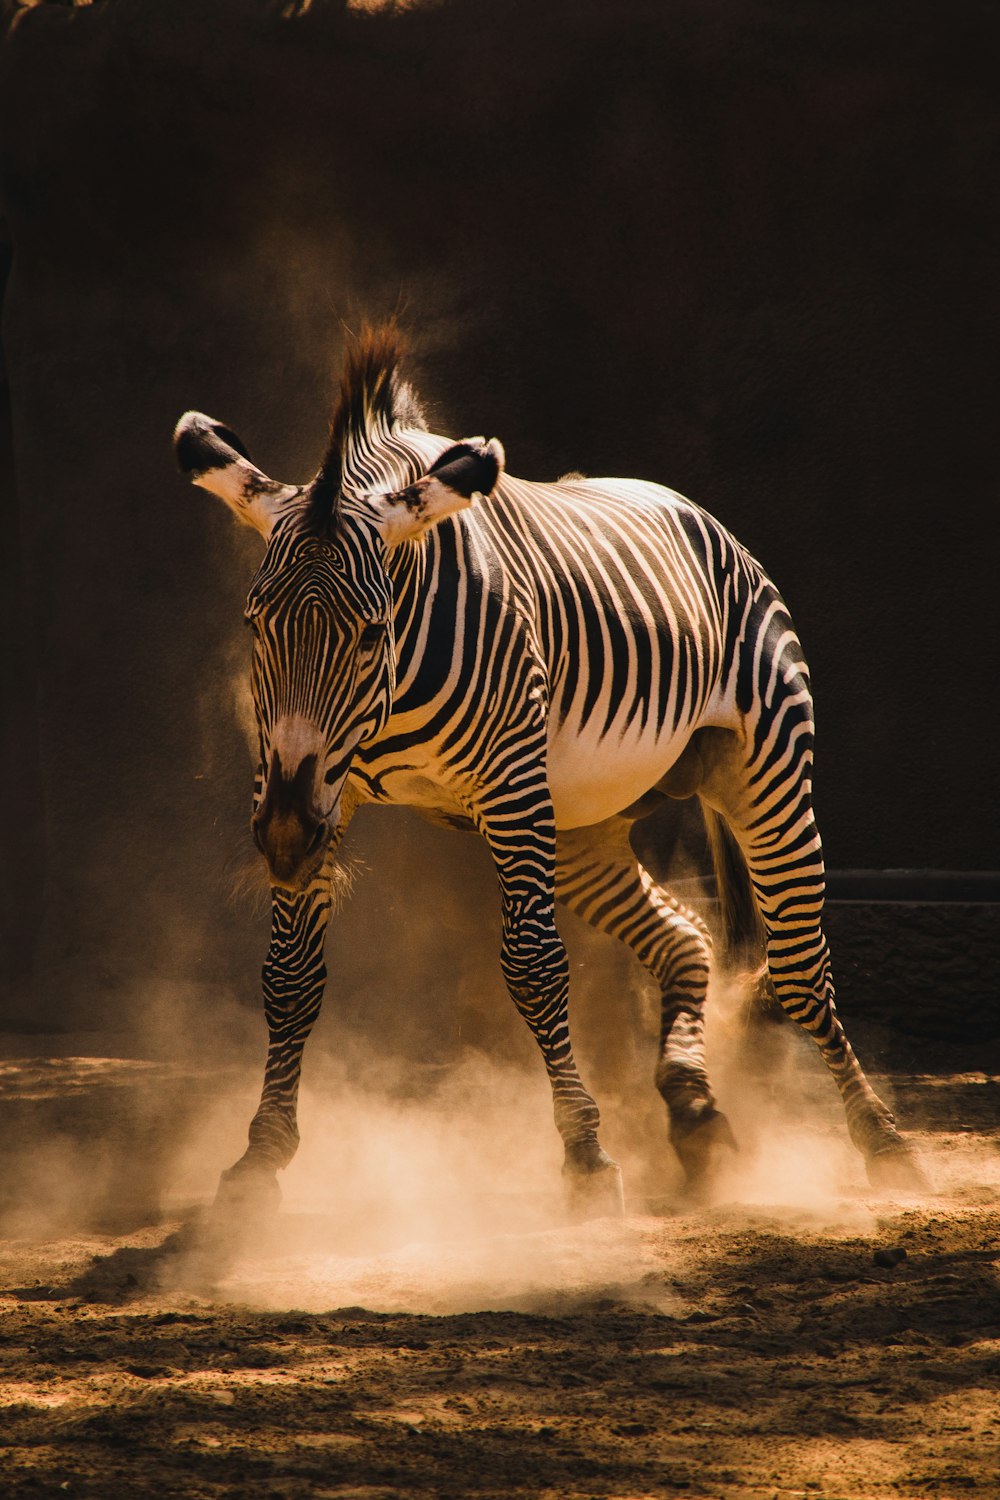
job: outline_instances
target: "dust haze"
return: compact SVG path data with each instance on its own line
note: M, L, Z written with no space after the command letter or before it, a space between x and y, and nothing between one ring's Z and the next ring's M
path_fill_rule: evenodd
M151 986L143 998L144 1058L44 1059L5 1067L18 1119L7 1175L10 1230L28 1240L98 1233L117 1243L153 1223L189 1227L142 1284L146 1295L192 1296L264 1309L362 1306L379 1312L567 1311L600 1299L667 1311L678 1303L663 1263L663 1228L770 1223L791 1234L866 1235L876 1232L878 1210L846 1133L839 1098L811 1043L787 1026L768 1025L751 1046L746 1032L744 995L733 983L713 980L707 1015L708 1062L720 1105L731 1118L740 1146L707 1203L689 1201L667 1137L665 1109L652 1083L658 1032L658 993L633 959L606 939L595 940L572 918L563 917L574 981L571 1003L580 1069L602 1108L602 1141L624 1170L627 1218L573 1219L561 1190L561 1145L552 1120L549 1087L533 1042L497 980L497 927L489 902L471 932L451 871L424 876L438 920L412 919L373 945L364 924L366 885L385 901L405 869L389 877L367 868L331 927L328 1005L306 1049L299 1117L302 1145L280 1180L284 1202L277 1218L256 1224L219 1259L205 1256L201 1230L222 1169L240 1157L260 1087L265 1037L264 1019L221 988ZM441 947L456 937L464 959L442 973ZM338 955L349 970L353 953L359 992L345 993ZM356 955L375 946L378 956L367 973ZM263 914L253 919L263 945L267 923Z

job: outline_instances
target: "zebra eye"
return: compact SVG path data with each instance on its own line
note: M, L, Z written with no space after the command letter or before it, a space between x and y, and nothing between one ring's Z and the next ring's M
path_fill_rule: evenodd
M385 624L378 622L366 624L362 630L360 640L360 646L364 648L372 648L380 643L385 631Z

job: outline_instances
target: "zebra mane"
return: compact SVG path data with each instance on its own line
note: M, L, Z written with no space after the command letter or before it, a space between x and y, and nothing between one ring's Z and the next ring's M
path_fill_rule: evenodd
M426 425L421 408L409 384L400 379L399 370L405 350L397 325L392 321L379 327L364 325L359 335L349 335L337 399L331 417L327 449L316 477L314 505L326 514L314 518L332 529L336 525L338 501L355 463L398 423L424 431Z

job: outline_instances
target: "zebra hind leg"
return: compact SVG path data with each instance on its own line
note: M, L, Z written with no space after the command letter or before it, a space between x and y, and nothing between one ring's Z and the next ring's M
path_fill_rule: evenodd
M909 1145L897 1131L893 1115L866 1078L837 1013L829 952L821 924L825 879L821 844L811 805L811 728L800 737L798 754L776 758L763 734L748 764L734 753L718 758L700 794L726 821L745 859L766 931L767 965L775 994L782 1010L814 1040L841 1093L850 1137L864 1159L871 1185L885 1190L926 1191L929 1185Z
M559 901L598 930L610 934L626 944L655 979L661 991L661 1024L655 1081L668 1109L670 1140L684 1171L689 1191L700 1198L708 1195L719 1172L738 1148L727 1118L717 1107L705 1064L704 1011L712 944L705 924L657 885L630 847L628 821L618 818L595 829L576 830L560 836L556 889Z

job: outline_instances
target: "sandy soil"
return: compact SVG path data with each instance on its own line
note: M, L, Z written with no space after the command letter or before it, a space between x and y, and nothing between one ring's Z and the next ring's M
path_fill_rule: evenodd
M678 1198L629 1200L627 1218L568 1224L550 1196L478 1193L474 1217L441 1200L414 1239L390 1219L287 1203L270 1226L249 1228L241 1246L205 1248L200 1210L122 1232L15 1235L0 1249L1 1379L0 1494L6 1497L65 1494L87 1496L449 1497L685 1497L842 1500L1000 1496L999 1081L977 1074L893 1079L895 1098L913 1123L936 1190L924 1200L878 1200L864 1187L834 1107L765 1144L773 1169L760 1176L760 1150L741 1164L724 1202L696 1210ZM792 1152L817 1162L817 1180L772 1170Z

